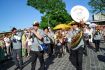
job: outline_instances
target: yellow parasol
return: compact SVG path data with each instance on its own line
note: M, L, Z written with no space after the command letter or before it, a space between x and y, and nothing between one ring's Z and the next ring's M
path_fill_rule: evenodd
M61 29L69 29L71 27L69 25L63 24L59 24L53 28L54 30Z
M77 23L74 21L71 21L71 22L67 24L70 25Z

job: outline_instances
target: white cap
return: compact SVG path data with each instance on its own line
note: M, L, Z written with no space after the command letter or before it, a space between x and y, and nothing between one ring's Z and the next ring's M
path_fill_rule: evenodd
M33 25L39 25L39 22L38 21L34 21Z

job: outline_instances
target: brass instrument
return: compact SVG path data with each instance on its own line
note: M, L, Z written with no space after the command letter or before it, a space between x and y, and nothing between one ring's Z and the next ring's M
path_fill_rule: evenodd
M80 32L75 35L72 39L70 46L72 48L73 48L77 47L81 40L83 33L81 30Z

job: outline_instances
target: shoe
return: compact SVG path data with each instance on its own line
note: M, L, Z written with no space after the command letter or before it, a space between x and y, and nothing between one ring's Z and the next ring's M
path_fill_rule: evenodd
M87 55L88 57L87 52L84 52L83 53L86 57Z
M45 66L43 69L42 67L37 70L46 70Z
M20 68L18 67L17 67L13 70L18 70Z
M95 52L99 52L99 50L95 50Z
M24 68L20 67L19 70L22 70Z
M17 67L13 70L22 70L24 68L22 67L18 67L20 66Z

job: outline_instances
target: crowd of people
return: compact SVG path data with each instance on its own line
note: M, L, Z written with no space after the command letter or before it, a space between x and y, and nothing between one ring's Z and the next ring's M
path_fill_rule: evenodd
M93 48L95 52L98 52L100 47L100 42L103 37L105 42L105 27L98 27L100 26L93 27L89 27L89 25L83 23L83 22L78 23L74 22L73 25L72 23L70 29L64 30L60 29L53 31L51 28L47 27L42 30L43 29L39 29L39 22L34 22L33 27L28 29L24 29L23 31L17 31L16 27L11 30L12 34L9 38L9 36L5 34L4 37L0 38L0 61L4 60L6 55L6 58L12 58L14 61L16 66L15 70L18 69L22 70L23 69L22 65L24 64L22 59L23 57L30 58L31 62L31 70L35 70L36 62L37 58L39 58L40 66L39 70L45 70L45 68L44 55L47 54L48 58L53 58L52 56L56 57L61 58L67 53L71 54L70 55L70 57L69 57L71 62L76 68L78 70L82 70L82 58L84 53L87 57L88 56L86 47L90 47ZM75 45L74 43L75 47L71 46L73 42L74 40L78 40L76 44ZM76 39L79 33L80 35L81 33L80 37L77 38L79 39Z

